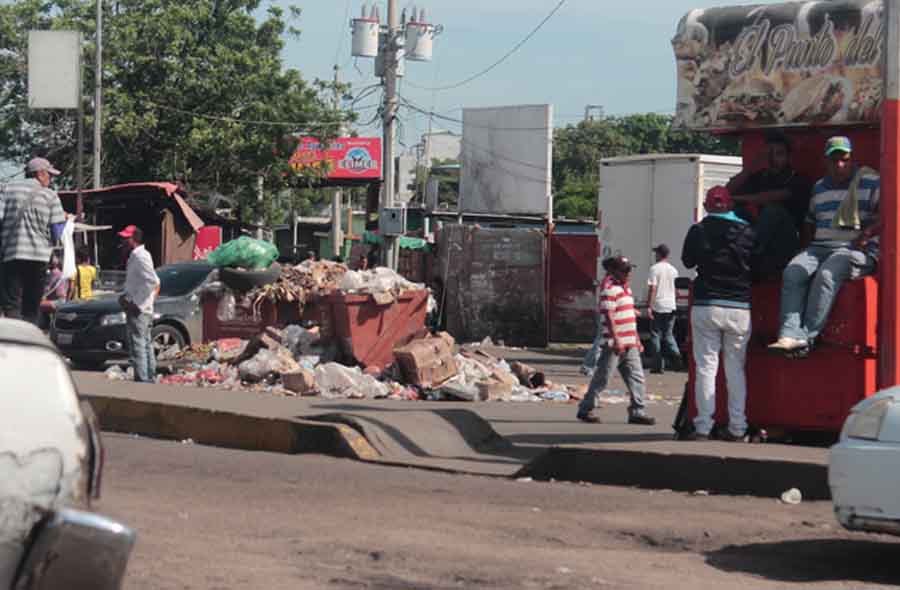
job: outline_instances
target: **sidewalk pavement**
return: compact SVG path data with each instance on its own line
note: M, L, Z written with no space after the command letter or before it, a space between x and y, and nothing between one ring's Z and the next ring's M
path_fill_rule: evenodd
M630 426L626 422L627 395L620 381L613 381L599 411L603 423L595 425L575 421L575 405L552 403L475 403L326 400L319 398L288 398L250 392L143 384L107 380L102 373L74 373L80 393L92 400L103 427L107 430L235 448L286 453L320 453L366 461L481 475L576 481L666 489L776 497L789 488L798 487L808 499L828 499L826 449L769 444L746 445L716 442L674 442L671 423L684 389L685 374L648 375L649 412L658 419L655 427ZM540 351L488 348L503 358L530 363L558 383L587 383L578 371L584 349Z

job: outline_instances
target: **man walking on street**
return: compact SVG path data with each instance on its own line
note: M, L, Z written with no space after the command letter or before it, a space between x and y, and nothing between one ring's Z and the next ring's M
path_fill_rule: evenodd
M880 191L880 177L876 171L864 166L860 167L853 165L851 141L845 137L832 137L827 141L825 152L827 175L815 185L807 217L806 235L813 237L810 246L795 257L784 271L781 298L781 326L778 340L768 347L773 353L806 354L823 329L836 298L844 282L872 274L875 270L879 255L879 237L882 226L879 213Z
M46 271L54 243L58 242L65 225L66 216L57 193L49 188L52 177L60 173L45 158L34 158L26 165L26 180L7 184L0 199L3 208L0 241L2 245L2 269L3 283L0 287L0 306L7 317L22 319L37 324L40 305L46 279Z
M124 249L129 252L126 270L125 292L119 297L119 302L126 315L126 324L129 342L130 362L134 372L135 381L150 383L155 382L156 362L151 336L154 301L158 293L160 281L155 271L151 255L143 245L143 231L134 225L129 225L118 234L122 239Z
M618 256L604 260L603 267L608 273L602 284L599 309L602 318L603 340L597 356L595 371L586 394L578 409L577 419L590 423L600 422L594 411L597 395L605 389L614 370L618 369L631 395L628 424L655 425L655 419L646 414L644 398L645 392L645 381L641 359L642 348L638 335L634 300L629 284L629 277L634 267L626 257Z
M694 432L688 436L689 441L709 439L714 423L716 385L720 353L724 353L724 365L728 391L729 425L718 436L725 441L743 441L746 435L747 423L745 411L747 391L745 369L746 353L751 333L751 257L756 235L750 224L733 213L734 203L726 187L717 186L708 192L704 205L708 215L703 221L691 227L685 239L682 256L683 264L690 269L697 268L691 317L693 352L696 371L695 396L698 413L694 421Z
M666 244L660 244L654 250L657 263L650 267L648 282L648 314L651 321L650 331L655 361L652 372L658 374L664 374L666 355L678 369L682 366L681 355L674 334L676 303L676 291L675 282L679 275L678 270L667 261L671 251Z

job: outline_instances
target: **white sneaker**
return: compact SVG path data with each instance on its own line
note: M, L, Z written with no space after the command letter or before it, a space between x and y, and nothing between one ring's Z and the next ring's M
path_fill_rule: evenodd
M768 346L769 350L780 352L783 351L787 352L805 348L809 345L806 340L801 340L789 337L782 336L774 343Z

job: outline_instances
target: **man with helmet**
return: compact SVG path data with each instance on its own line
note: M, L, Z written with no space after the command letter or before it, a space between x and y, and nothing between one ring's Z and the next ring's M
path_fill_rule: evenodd
M755 234L750 224L733 213L734 202L727 188L719 186L709 190L704 203L708 216L689 230L682 251L682 261L688 269L696 268L698 275L694 283L691 319L693 354L696 370L695 395L698 414L694 421L694 430L687 438L693 440L709 439L714 423L716 384L720 353L724 355L724 367L727 380L729 420L728 428L719 433L719 437L728 441L740 441L746 438L747 424L745 410L747 393L745 369L746 354L751 332L751 258L755 243Z
M641 358L642 347L637 330L637 321L633 297L629 284L629 277L634 266L624 255L604 259L603 266L607 273L601 287L599 311L602 334L601 345L596 358L594 372L587 392L578 409L577 419L590 423L596 423L600 421L594 412L598 393L605 390L613 371L618 368L631 397L628 413L628 424L653 425L656 420L646 413L644 400L645 380Z

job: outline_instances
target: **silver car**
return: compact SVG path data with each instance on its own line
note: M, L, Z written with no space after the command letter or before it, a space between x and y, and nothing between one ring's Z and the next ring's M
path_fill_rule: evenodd
M0 397L0 589L43 589L72 588L115 589L120 587L135 538L134 532L124 525L88 511L92 499L98 497L103 454L99 431L90 405L80 402L66 363L51 342L35 326L16 320L0 319L0 381L3 385Z

